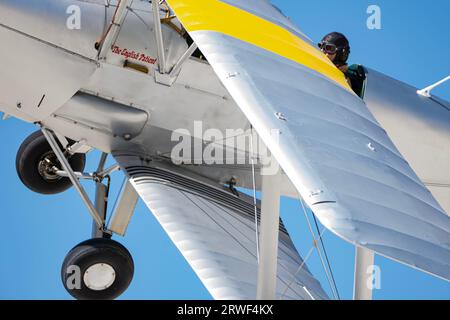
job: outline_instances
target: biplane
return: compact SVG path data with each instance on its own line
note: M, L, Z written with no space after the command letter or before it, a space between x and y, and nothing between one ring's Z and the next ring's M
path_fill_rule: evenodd
M42 194L56 194L75 187L93 220L92 238L70 249L60 271L65 289L77 299L114 299L125 291L133 278L134 261L127 249L111 237L124 235L140 197L215 299L329 299L319 281L315 279L295 247L279 213L281 195L300 200L328 230L355 246L355 299L371 299L372 292L365 278L376 253L443 279L450 281L450 103L431 94L433 89L448 78L422 91L361 65L362 77L350 87L344 76L305 34L268 0L163 0L4 0L0 2L0 43L8 43L8 50L0 50L0 110L8 115L36 125L39 129L25 140L18 151L16 165L19 177L27 188ZM126 175L114 208L108 210L109 174L120 169ZM85 172L86 156L94 149L103 153L96 172ZM95 182L97 192L92 200L80 182L83 178ZM106 168L107 156L111 156L117 164ZM253 197L243 193L242 189L254 190ZM256 200L256 191L261 191L261 200Z

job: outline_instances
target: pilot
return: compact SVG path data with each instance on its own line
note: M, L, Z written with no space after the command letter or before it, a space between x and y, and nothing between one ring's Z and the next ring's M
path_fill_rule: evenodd
M332 32L325 36L318 45L322 52L344 73L349 84L351 87L351 81L348 76L348 72L349 68L347 62L351 51L348 39L341 33L337 32Z

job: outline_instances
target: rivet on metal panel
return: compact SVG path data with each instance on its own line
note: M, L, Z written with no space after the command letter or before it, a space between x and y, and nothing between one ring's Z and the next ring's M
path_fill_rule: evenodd
M371 143L370 142L367 146L369 149L370 150L374 152L376 151L376 150L375 146Z
M233 73L228 73L227 77L226 78L228 79L236 77L241 74L238 72L231 72Z
M324 191L322 190L318 190L314 191L311 191L309 197L319 196L319 195L324 193Z
M284 114L280 112L276 112L275 115L279 120L283 121L287 121L287 119L284 115Z

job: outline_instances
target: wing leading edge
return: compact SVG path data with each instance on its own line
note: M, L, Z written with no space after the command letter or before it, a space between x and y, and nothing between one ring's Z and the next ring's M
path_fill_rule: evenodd
M296 55L272 48L237 30L254 30L248 23L259 23L263 18L257 16L253 19L233 20L233 27L229 30L226 25L231 24L227 15L208 15L209 4L229 6L228 10L243 10L217 0L206 1L180 0L170 0L169 4L204 54L225 86L278 161L300 194L326 227L351 243L369 248L380 254L450 281L450 219L423 184L393 144L383 128L379 125L362 100L352 93L344 83L306 46L290 47L304 52ZM289 39L271 34L280 47L289 43L282 42ZM258 35L272 29L261 23L257 31ZM277 140L271 136L272 129L276 129L281 133ZM232 0L233 4L245 7L245 1ZM243 15L254 15L245 10Z

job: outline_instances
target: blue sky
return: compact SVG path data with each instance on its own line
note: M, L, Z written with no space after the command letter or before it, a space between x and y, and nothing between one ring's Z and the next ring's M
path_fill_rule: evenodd
M275 0L275 4L287 14L313 41L319 41L323 35L331 31L341 31L349 37L352 47L350 62L363 64L420 88L427 86L450 74L450 43L448 35L450 31L450 4L449 0L419 1L393 0L379 1L349 0L345 1L327 0L305 1ZM3 139L0 161L0 175L2 182L0 189L0 211L3 227L0 233L0 299L70 299L60 282L60 266L68 250L90 236L91 220L74 189L57 196L44 196L33 193L24 187L17 177L15 169L15 158L17 150L23 140L37 128L15 119L0 122L0 135ZM129 248L134 257L136 270L134 281L122 298L127 299L211 299L209 294L141 201L125 238L116 238ZM377 256L376 262L382 269L381 289L374 292L375 299L450 299L450 284L402 265ZM349 300L352 296L354 248L327 231L324 238L341 297ZM300 253L305 256L310 249L312 241L298 202L290 199L282 199L282 216ZM382 14L382 30L369 30L366 26L366 8L373 3L380 6ZM330 292L316 253L308 262L309 267L321 281L325 289ZM123 178L122 173L115 173L113 177L112 200L117 192ZM450 83L436 90L435 94L450 101ZM98 158L98 153L89 154L88 168L93 169ZM93 191L91 184L85 184L89 192Z

